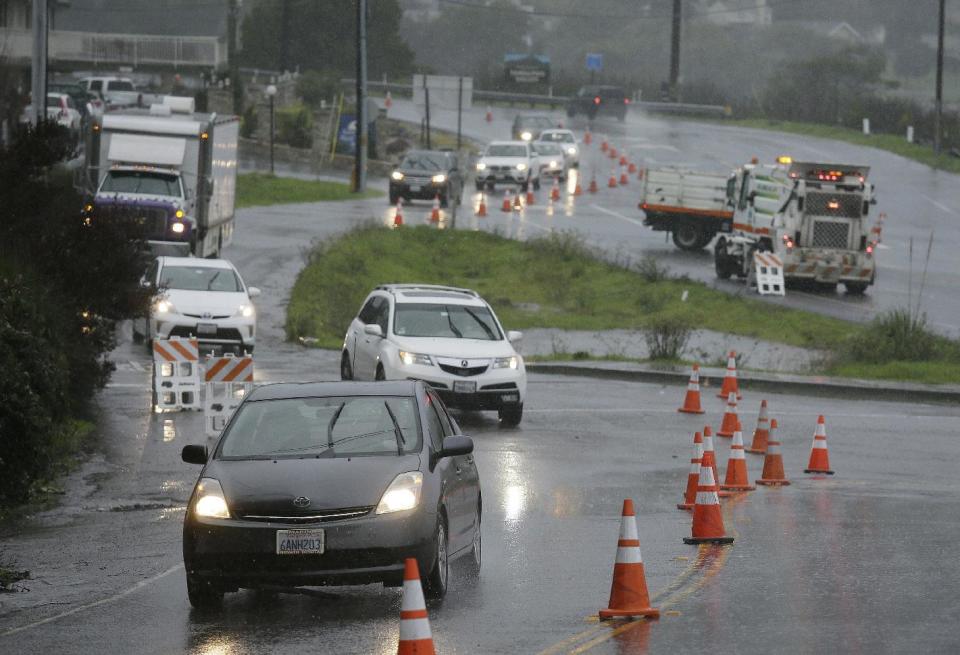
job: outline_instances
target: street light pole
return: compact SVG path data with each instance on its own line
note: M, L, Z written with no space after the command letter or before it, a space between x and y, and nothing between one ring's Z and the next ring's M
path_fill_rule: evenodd
M274 145L275 133L275 119L274 100L277 93L277 87L272 84L267 86L265 92L269 99L270 115L270 124L269 128L270 134L270 173L272 176L275 172Z
M936 69L935 109L934 124L934 150L937 155L941 154L942 144L943 72L945 16L945 0L939 0L938 37L938 43Z
M48 34L47 25L48 17L47 0L32 0L32 34L33 40L32 49L31 85L32 107L32 114L29 118L31 122L35 126L45 119L46 115L47 61L47 44Z
M362 193L366 187L367 151L368 133L367 98L367 76L366 43L367 35L366 20L367 4L366 0L357 0L357 80L356 84L357 108L356 112L357 126L357 133L355 167L355 191Z

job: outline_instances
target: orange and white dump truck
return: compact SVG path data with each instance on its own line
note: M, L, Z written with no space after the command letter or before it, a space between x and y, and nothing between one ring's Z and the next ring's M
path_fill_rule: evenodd
M723 200L719 199L718 176L683 173L683 183L674 197L651 188L665 171L648 171L641 206L647 214L646 224L659 223L653 229L671 229L678 247L701 248L720 232L714 248L716 274L723 280L734 275L746 279L754 265L754 253L772 252L781 259L785 282L810 281L827 287L843 283L848 293L861 294L875 281L876 267L868 217L871 206L875 203L873 186L867 182L869 166L799 162L783 157L774 164L746 164L725 177ZM695 195L690 192L691 180L701 187Z

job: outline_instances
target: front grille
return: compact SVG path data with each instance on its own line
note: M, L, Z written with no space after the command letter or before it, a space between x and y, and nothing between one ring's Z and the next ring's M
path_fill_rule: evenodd
M502 166L494 165L488 167L488 170L495 173L509 173L515 170L515 166Z
M416 176L406 175L404 180L407 184L420 185L426 185L432 183L432 176L428 176L424 177Z
M814 221L813 232L813 247L817 248L848 249L849 224L840 222L820 221Z
M863 197L859 194L845 193L834 194L819 192L809 192L806 197L806 213L813 215L826 216L833 216L847 218L860 218L862 214Z
M448 373L462 377L467 377L479 375L483 373L488 369L489 365L470 367L457 367L441 363L439 365L442 370Z
M244 520L293 524L303 525L308 524L326 523L360 517L366 515L372 510L374 506L367 506L314 512L308 515L255 515L251 514L241 515Z
M205 317L199 314L193 314L184 312L183 315L188 317L206 320L212 320L225 319L230 317L230 315L216 315Z
M511 381L507 383L501 383L482 386L480 390L513 390L517 389L517 385Z
M207 339L212 340L242 342L242 337L238 329L232 328L218 328L215 335L210 334L206 334L198 338L202 341ZM169 336L175 336L183 338L190 338L197 337L195 326L187 326L179 325L172 328Z

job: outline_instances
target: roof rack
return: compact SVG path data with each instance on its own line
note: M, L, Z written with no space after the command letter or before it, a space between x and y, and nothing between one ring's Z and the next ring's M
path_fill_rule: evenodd
M384 284L376 287L377 290L384 290L390 292L412 290L439 291L451 292L464 294L472 297L479 298L479 294L475 291L468 289L442 285L420 284Z

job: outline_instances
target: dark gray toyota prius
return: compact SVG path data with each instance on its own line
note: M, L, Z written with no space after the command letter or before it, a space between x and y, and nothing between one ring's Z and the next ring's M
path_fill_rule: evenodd
M469 566L478 572L481 560L481 494L471 438L462 435L435 392L417 380L373 383L341 382L267 385L254 390L237 409L209 456L206 445L187 445L182 452L183 461L205 465L189 501L184 523L183 549L189 599L194 607L216 605L226 591L267 586L347 585L380 582L391 587L402 584L404 558L416 557L428 595L438 598L446 593L449 562L465 555Z

